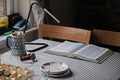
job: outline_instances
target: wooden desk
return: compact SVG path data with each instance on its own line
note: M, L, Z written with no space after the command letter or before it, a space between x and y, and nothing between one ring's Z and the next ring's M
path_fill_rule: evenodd
M75 59L59 56L46 53L44 52L48 49L59 44L60 42L53 41L47 40L39 39L34 41L35 42L39 42L48 43L49 46L41 50L35 52L38 61L36 63L32 64L28 64L24 63L19 60L19 57L13 56L9 53L11 52L9 51L1 55L2 57L2 63L11 64L16 66L27 67L33 70L35 74L40 76L40 70L39 70L41 65L44 63L49 62L63 62L67 64L70 68L73 73L73 75L68 77L58 78L50 78L50 80L118 80L120 77L120 53L114 52L114 54L112 55L106 60L101 64L93 63L94 62L89 62L81 60ZM29 46L29 48L33 49L33 46ZM40 78L36 79L39 80L39 79Z

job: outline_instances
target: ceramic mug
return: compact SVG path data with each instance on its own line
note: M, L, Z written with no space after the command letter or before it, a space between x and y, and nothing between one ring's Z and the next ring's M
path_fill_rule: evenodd
M26 52L25 43L24 33L21 31L17 31L11 34L11 35L6 38L6 43L7 49L8 47L11 51L11 54L16 55L23 56L27 54Z

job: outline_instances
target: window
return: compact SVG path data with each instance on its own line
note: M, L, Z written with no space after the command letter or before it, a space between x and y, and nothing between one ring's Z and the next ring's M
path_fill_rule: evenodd
M0 17L3 16L7 15L6 14L7 9L6 8L6 0L0 0Z

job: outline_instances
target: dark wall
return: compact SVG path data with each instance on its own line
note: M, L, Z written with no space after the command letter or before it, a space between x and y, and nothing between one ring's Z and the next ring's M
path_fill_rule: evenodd
M57 25L65 25L69 26L74 24L75 12L76 8L75 10L76 6L75 8L75 1L73 0L49 0L49 9L52 14L57 18L60 20L60 24ZM54 24L58 24L52 19L51 19Z
M54 16L59 19L61 23L60 24L56 23L53 19L49 17L48 16L46 24L47 23L60 25L76 27L80 28L91 29L95 28L100 29L104 29L116 31L120 31L120 0L50 0L48 1L46 6Z

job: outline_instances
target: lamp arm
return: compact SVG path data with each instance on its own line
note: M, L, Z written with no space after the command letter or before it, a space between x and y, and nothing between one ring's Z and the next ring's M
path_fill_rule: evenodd
M54 16L45 8L43 10L48 14L58 23L60 23L60 21Z
M25 23L24 34L27 28L27 24L30 16L30 14L32 10L33 5L35 4L39 6L48 14L58 23L59 23L61 22L46 9L44 8L39 4L37 3L33 3L30 5L30 9Z
M32 10L33 5L35 4L41 7L41 5L37 3L33 3L30 5L30 9L25 23L24 34L27 28L27 24L30 16L30 14Z

